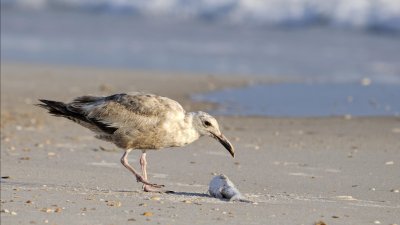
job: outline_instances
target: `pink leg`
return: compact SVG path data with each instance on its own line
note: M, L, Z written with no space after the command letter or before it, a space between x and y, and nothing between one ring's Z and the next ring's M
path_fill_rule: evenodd
M142 171L143 176L146 181L148 181L147 172L147 165L146 154L147 153L143 152L140 159L140 163ZM153 188L159 188L163 186L164 185L159 185L159 187L149 185L145 184L143 184L143 187L144 191L149 192L161 192L158 190Z
M146 169L147 167L146 154L147 153L143 152L140 159L140 163L142 171L142 174L146 180L148 179L147 175L147 171Z
M121 162L124 167L125 167L135 175L137 182L140 182L146 185L148 185L152 187L162 187L162 185L152 184L147 181L147 179L146 179L135 171L133 167L129 165L128 160L128 154L133 150L131 149L127 149L123 155L121 159Z

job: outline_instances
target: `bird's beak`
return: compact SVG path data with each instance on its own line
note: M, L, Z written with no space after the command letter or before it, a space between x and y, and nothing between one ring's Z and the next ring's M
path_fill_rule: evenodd
M212 134L214 138L218 140L229 152L232 156L233 158L234 156L234 148L230 142L228 140L223 134L218 135L214 134Z

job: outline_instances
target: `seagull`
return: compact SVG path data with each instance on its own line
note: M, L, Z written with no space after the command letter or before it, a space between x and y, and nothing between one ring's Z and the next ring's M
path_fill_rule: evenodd
M143 183L142 189L147 192L160 192L157 190L165 186L148 182L146 167L147 167L146 154L146 150L158 150L170 147L180 147L191 143L203 136L209 136L217 140L228 150L232 157L234 157L234 148L227 138L221 132L217 120L207 113L201 111L193 112L186 112L178 102L169 98L147 93L136 92L134 93L128 93L116 94L104 97L90 96L83 96L75 98L72 102L68 103L43 99L39 99L40 103L36 105L48 110L48 112L54 116L66 118L91 130L96 134L96 138L113 143L118 147L124 149L125 151L120 160L123 166L127 168L136 178L136 181ZM140 161L142 174L140 174L128 163L128 154L133 150L142 150Z

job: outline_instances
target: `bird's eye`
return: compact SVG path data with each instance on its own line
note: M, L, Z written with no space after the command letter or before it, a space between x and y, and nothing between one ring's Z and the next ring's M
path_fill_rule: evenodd
M208 127L212 125L211 124L209 121L205 121L204 124L207 128Z

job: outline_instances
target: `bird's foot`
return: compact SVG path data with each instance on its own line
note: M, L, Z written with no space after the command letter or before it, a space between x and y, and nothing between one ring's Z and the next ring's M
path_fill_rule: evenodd
M163 185L153 184L148 182L143 176L138 175L137 177L136 175L137 182L141 182L142 183L146 186L149 186L155 188L161 188L165 186Z
M143 186L143 190L146 192L161 193L165 192L158 187L155 187L148 185L144 184Z

